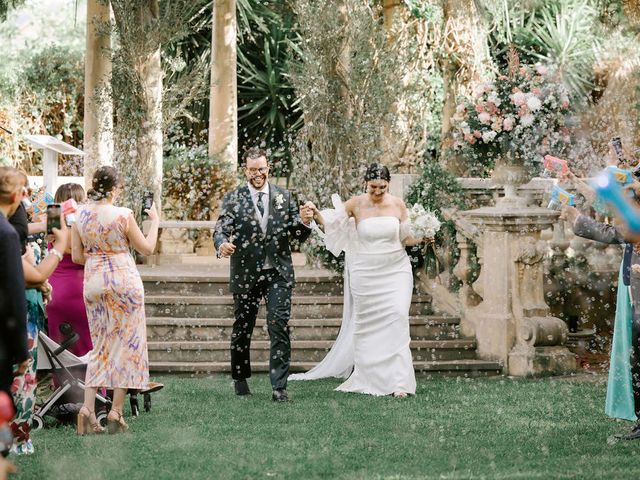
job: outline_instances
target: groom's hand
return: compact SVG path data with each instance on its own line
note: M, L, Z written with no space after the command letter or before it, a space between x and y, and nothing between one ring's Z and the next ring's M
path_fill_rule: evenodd
M225 242L220 245L219 249L219 253L221 257L225 257L226 258L231 256L235 251L236 247L232 243L228 242Z

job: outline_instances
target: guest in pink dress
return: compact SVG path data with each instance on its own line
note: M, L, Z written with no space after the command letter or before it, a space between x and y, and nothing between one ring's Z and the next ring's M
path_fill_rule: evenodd
M147 236L142 233L130 209L116 206L112 203L122 191L122 184L116 169L106 165L95 172L92 182L93 190L88 193L89 198L95 200L80 207L77 213L77 220L72 229L72 257L74 262L85 265L84 280L84 297L91 336L94 347L89 356L87 366L84 404L78 415L78 434L104 432L98 423L94 412L95 398L98 388L105 387L114 391L112 407L107 417L109 433L124 432L129 428L122 416L124 400L128 389L147 390L149 381L144 292L142 281L130 251L131 246L144 255L151 255L155 249L158 234L159 218L154 204L147 212L152 225Z
M79 335L79 340L68 349L77 356L82 356L92 349L92 344L83 294L84 274L84 265L73 263L71 255L71 249L70 245L64 253L63 258L49 280L53 290L52 301L47 304L46 309L48 320L48 330L50 338L59 343L63 340L63 336L60 332L59 328L61 324L66 323L70 324L75 332ZM55 195L55 203L61 203L72 198L79 204L85 203L85 192L81 185L73 183L66 183L59 187Z

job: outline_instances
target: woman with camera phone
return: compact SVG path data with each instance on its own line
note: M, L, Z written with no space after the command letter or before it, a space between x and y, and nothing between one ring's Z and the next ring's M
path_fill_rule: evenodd
M150 255L154 252L158 234L159 218L154 204L146 211L152 223L147 237L143 235L130 209L115 206L114 202L122 191L122 183L117 171L113 167L105 166L95 171L88 197L94 201L81 206L77 212L77 219L72 228L72 258L74 262L85 265L84 274L84 298L93 348L89 356L86 375L84 404L78 416L77 430L79 434L105 432L97 422L94 409L97 389L103 387L114 390L112 407L107 419L109 433L124 432L129 428L123 418L123 404L128 389L146 389L149 381L143 284L130 250L131 246L144 255Z

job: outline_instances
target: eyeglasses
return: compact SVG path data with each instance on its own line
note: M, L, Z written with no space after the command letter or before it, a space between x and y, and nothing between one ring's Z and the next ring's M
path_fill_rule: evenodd
M263 174L268 172L269 168L270 167L261 167L259 168L246 168L246 171L251 174L259 173Z

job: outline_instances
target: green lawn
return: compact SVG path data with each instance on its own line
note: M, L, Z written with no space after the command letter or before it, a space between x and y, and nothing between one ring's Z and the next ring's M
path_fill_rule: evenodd
M129 421L132 430L124 435L77 437L72 427L49 428L33 434L36 455L14 459L21 470L15 479L93 479L308 478L404 479L409 478L459 479L468 478L575 478L640 479L640 441L607 444L607 437L630 429L630 424L613 421L603 414L605 386L603 378L519 380L503 379L419 379L417 397L405 399L382 398L333 392L339 381L291 382L289 390L294 401L288 404L271 403L268 378L262 375L251 378L252 398L244 399L233 396L230 377L220 376L205 378L163 377L166 388L154 395L153 410Z

